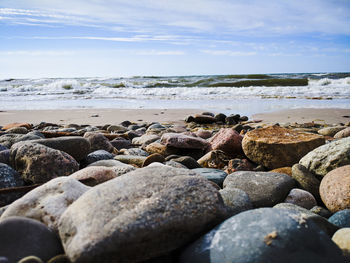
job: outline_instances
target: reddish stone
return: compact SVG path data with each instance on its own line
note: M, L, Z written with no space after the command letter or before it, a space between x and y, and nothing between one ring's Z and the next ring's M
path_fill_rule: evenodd
M205 140L201 138L189 136L183 134L171 133L165 133L161 138L161 143L167 146L176 147L174 148L193 149L205 149L209 147L209 143Z
M210 145L212 150L220 150L224 152L228 155L232 157L239 155L237 154L242 154L242 141L243 137L236 131L230 128L223 128L211 138L209 140Z
M80 170L70 175L70 177L83 182L85 184L90 186L94 186L117 177L117 175L114 171L113 168L101 166L91 166Z

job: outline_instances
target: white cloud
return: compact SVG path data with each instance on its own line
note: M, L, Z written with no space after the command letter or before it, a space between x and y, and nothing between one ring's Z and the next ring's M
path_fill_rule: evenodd
M0 51L0 55L3 56L68 56L76 54L76 52L74 51L68 51L62 50L64 51L54 50L18 50L14 51Z
M132 52L137 55L154 56L174 56L185 55L185 53L184 51L174 50L168 50L164 51L156 50L140 50L138 51Z
M222 50L201 50L202 53L218 56L252 56L257 54L257 53L252 51L248 52L244 51L240 51Z

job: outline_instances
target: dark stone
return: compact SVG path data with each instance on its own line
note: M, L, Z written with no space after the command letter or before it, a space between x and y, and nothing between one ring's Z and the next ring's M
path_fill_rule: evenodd
M325 218L328 218L333 215L332 214L330 211L323 207L319 206L315 206L309 210L311 211L309 212L312 212Z
M10 164L10 150L8 149L6 150L4 150L0 151L0 163L9 164Z
M185 122L189 123L190 122L194 122L194 117L192 116L188 116L185 118Z
M88 140L84 138L77 136L63 136L65 137L61 137L46 139L36 140L30 141L33 143L38 143L54 149L62 151L67 153L78 161L80 161L86 157L90 151L90 144Z
M192 169L201 176L215 183L222 188L225 177L226 179L227 173L219 169L209 168L195 168L197 169Z
M108 139L102 134L100 133L90 132L86 132L83 137L89 140L91 147L91 151L101 150L105 150L109 152L114 152L115 150L115 149Z
M239 171L228 175L224 181L223 186L231 188L238 188L246 192L249 196L252 202L255 207L261 207L272 206L284 200L288 194L295 184L293 179L287 175L278 173L268 172Z
M203 115L214 117L215 116L214 113L210 112L204 112L200 114Z
M188 246L181 254L179 262L184 263L206 263L213 262L256 263L278 263L283 262L296 263L303 262L314 263L347 262L339 248L311 219L303 218L301 213L283 209L269 208L261 208L243 212L230 218L196 241Z
M241 121L248 121L249 118L246 116L242 116L238 119Z
M63 254L64 255L58 255L50 259L47 263L71 263L71 262L67 256Z
M133 146L131 146L132 144L130 140L119 137L120 138L113 139L115 140L110 141L113 146L118 150L131 148Z
M350 226L350 209L345 209L340 211L339 211L334 214L330 217L329 216L328 221L337 226L341 228L349 228Z
M114 155L109 152L108 152L104 150L97 150L93 152L88 154L85 159L84 162L87 165L102 160L114 159Z
M43 224L38 221L32 219L21 217L12 217L0 221L0 255L7 257L10 262L16 262L27 256L35 255L45 262L54 256L63 253L61 243L56 234Z
M189 156L180 156L182 157L174 158L172 160L182 164L188 168L190 169L201 168L201 164L200 166L197 161L193 158Z
M246 192L240 189L236 188L226 188L220 190L220 193L223 199L223 200L229 211L229 214L232 216L241 212L248 210L253 209L253 206L249 197Z
M23 179L22 181L21 177L13 168L6 164L0 163L0 189L3 188L16 187L23 186L24 184Z
M132 123L130 121L126 120L122 122L119 124L125 127L127 127L131 125Z
M0 144L0 151L8 150L8 148Z
M165 162L165 159L163 155L156 153L149 155L143 162L142 167L145 167L152 163L156 162L163 163Z
M224 123L227 116L224 114L222 113L220 113L214 116L214 118L215 118L217 122L220 122Z

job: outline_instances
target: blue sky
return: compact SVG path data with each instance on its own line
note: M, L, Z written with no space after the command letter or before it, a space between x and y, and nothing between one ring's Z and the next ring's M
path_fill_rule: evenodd
M350 72L350 0L272 0L268 1L256 0L141 0L135 1L123 0L0 0L0 78L37 77L110 77L144 75L238 74L251 73L314 72Z

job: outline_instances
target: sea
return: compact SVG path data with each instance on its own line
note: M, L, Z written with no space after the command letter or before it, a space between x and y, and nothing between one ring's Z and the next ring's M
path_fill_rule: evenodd
M350 73L295 73L291 74L258 74L236 75L207 75L185 76L143 76L104 78L51 78L29 79L6 79L0 80L0 111L10 110L66 109L103 108L126 109L200 109L208 111L228 113L237 113L248 115L285 109L302 108L350 108Z

